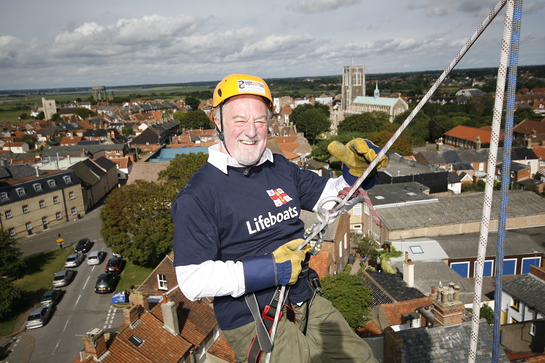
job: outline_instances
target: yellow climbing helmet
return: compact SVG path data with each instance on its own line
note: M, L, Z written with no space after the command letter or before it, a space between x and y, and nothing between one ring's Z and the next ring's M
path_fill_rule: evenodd
M268 86L264 80L259 77L242 74L231 74L219 82L214 91L213 96L213 102L212 107L215 108L231 97L244 94L257 95L262 97L268 100L268 107L271 112L273 112L273 100Z

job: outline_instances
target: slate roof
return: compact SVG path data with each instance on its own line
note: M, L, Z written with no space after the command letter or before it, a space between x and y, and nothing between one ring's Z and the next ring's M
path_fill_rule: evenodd
M545 313L545 282L532 274L526 274L522 276L504 286L504 291L530 306L541 313Z
M402 350L403 361L414 363L430 363L428 362L441 363L466 362L468 359L471 337L471 322L465 322L460 325L445 327L439 326L411 329L404 330L394 333L404 340L404 346ZM478 363L488 363L492 361L493 333L488 324L483 320L479 325L479 331L475 362ZM510 362L503 350L500 350L499 356L497 362L504 363Z
M408 287L406 283L404 282L400 273L393 274L373 271L365 271L362 276L365 285L373 291L373 301L372 306L380 305L384 303L392 303L422 298L426 296L416 288ZM377 294L381 295L385 293L388 298L386 298L377 296Z
M85 160L73 165L68 168L74 171L82 181L91 186L97 184L106 173L104 170L103 170L90 159Z
M68 156L81 156L82 152L87 154L91 154L98 153L104 151L112 151L123 150L129 147L125 144L97 144L93 143L88 145L68 146L51 146L45 147L41 153L43 158L61 156L59 157Z
M73 171L41 171L38 177L35 175L36 171L32 167L27 167L24 169L32 169L34 174L19 173L17 178L9 179L5 179L0 182L0 192L6 193L7 199L5 200L0 200L0 205L8 204L17 201L31 198L37 195L43 194L70 186L80 184L80 180ZM16 190L20 188L24 188L24 194L20 195ZM23 168L21 167L11 167L8 169L12 170L15 168ZM68 181L64 179L64 175L69 177ZM36 184L41 185L37 191ZM52 184L48 183L51 180L55 182ZM6 168L0 167L0 171Z
M442 197L424 204L411 204L386 206L380 205L371 198L380 219L385 227L391 230L402 230L417 229L425 227L440 226L481 221L483 205L484 193L464 193L457 195ZM545 215L545 200L533 192L523 191L510 191L508 208L506 212L509 218L529 216ZM500 192L493 192L493 197L491 213L491 219L498 219L499 214ZM369 193L370 197L377 187L376 185Z

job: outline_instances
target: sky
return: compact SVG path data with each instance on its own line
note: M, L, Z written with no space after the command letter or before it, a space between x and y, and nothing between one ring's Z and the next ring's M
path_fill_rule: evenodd
M217 81L232 73L252 74L264 78L311 77L342 74L344 65L364 65L367 74L437 70L444 70L497 4L496 0L289 0L201 0L197 1L145 0L69 0L0 0L0 90L22 90L27 89L181 83L199 81ZM545 0L524 0L518 65L545 65ZM476 42L455 69L496 67L500 64L501 44L505 14L505 7Z

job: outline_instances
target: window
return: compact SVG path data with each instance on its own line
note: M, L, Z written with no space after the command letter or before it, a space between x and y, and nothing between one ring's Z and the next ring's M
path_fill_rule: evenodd
M11 228L7 231L9 231L9 235L11 236L15 236L16 235L16 231L15 228Z
M16 188L16 193L17 191L18 196L22 197L26 195L25 189L21 187L20 188Z
M75 199L75 194L72 190L70 193L69 191L69 199Z
M60 203L60 200L58 196L54 196L53 199L54 204L56 204Z
M54 188L56 187L56 183L55 180L50 179L50 180L47 181L50 188Z
M168 290L167 284L166 275L162 274L158 274L157 276L158 280L158 289L161 290Z
M57 220L61 220L62 218L62 212L57 212L56 214L56 218Z
M13 217L12 212L11 210L7 210L6 212L5 210L5 215L6 219L12 218Z
M362 225L360 224L355 224L353 227L354 230L360 230L362 229Z
M355 215L361 215L362 209L362 205L360 203L356 204L353 208L353 210L352 214Z
M71 209L71 213L72 215L76 215L77 213L77 209L76 207L72 207Z
M9 198L7 193L6 192L2 192L1 194L0 192L0 199L2 202L7 201L9 201Z
M48 221L48 217L42 217L42 224L45 225L49 223Z
M40 200L39 203L40 208L44 208L46 207L46 203L45 200Z
M30 211L28 205L24 205L22 208L23 213L29 213Z
M520 307L520 301L517 299L516 298L512 298L512 303L511 307L516 310L518 311Z
M69 176L63 176L63 178L65 182L65 183L70 184L71 182L71 177Z
M479 171L484 171L484 165L486 164L482 163L479 163L478 168Z
M533 322L531 325L529 334L533 336L535 336L536 332L536 326Z
M27 222L25 225L27 230L32 230L33 226L32 227L32 222Z
M414 245L416 246L411 246L409 247L412 253L415 254L423 254L424 252L420 245Z
M37 183L33 184L33 186L36 192L41 192L42 190L42 185L40 183Z

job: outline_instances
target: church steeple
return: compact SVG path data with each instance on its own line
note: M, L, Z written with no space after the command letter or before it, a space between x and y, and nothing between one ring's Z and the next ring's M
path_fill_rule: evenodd
M378 87L378 80L376 83L376 87L374 91L374 97L375 99L380 97L380 91Z

